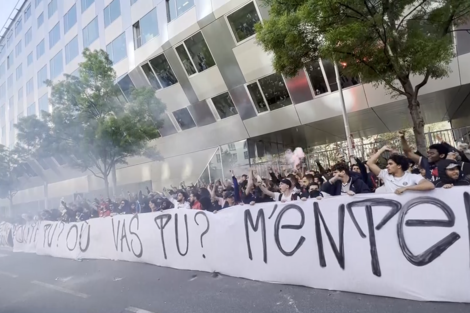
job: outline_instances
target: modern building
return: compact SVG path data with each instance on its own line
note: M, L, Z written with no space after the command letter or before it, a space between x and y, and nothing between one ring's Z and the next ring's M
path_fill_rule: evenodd
M0 143L10 147L16 142L14 124L23 116L51 110L48 100L50 90L44 83L44 79L61 80L64 73L76 75L84 47L107 50L112 60L124 98L128 99L132 87L153 86L156 94L167 106L164 125L160 130L162 137L153 143L165 160L153 163L144 158L133 158L116 170L117 193L135 191L148 185L156 190L185 181L188 185L196 181L229 178L228 172L232 167L244 172L254 162L275 156L277 164L283 162L281 155L286 148L307 147L345 140L338 90L332 63L327 60L309 65L294 78L286 78L274 73L271 56L255 40L254 25L269 18L269 10L262 5L262 0L20 0L0 35ZM104 182L91 175L71 169L63 158L49 158L24 164L23 188L14 199L17 210L57 205L62 197L70 200L76 192L96 196L103 194ZM420 99L427 124L450 119L456 127L468 126L470 81L470 72L466 68L470 61L470 35L466 32L455 32L456 56L450 65L451 71L448 78L430 82L422 88ZM352 133L357 137L397 130L411 125L406 102L403 98L392 98L384 88L361 83L356 79L341 78Z

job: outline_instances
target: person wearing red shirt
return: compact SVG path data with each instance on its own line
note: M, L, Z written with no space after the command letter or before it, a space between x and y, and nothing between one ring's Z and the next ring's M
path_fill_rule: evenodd
M190 205L192 210L193 209L198 210L202 210L202 207L200 201L199 203L200 195L194 192L191 192L189 199Z

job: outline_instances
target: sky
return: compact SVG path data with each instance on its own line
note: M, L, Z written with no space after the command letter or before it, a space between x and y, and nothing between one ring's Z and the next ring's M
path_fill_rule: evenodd
M3 26L11 13L13 9L18 1L19 0L0 0L0 8L1 6L0 15L0 28L3 27Z

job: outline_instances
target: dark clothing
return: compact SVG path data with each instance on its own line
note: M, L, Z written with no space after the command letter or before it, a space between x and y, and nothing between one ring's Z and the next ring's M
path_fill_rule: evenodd
M237 178L234 176L232 176L232 180L234 188L234 198L236 203L240 203L241 202L240 191L240 190Z
M361 171L362 179L368 186L371 191L374 191L376 188L376 184L373 179L372 175L371 174L373 173L367 173L367 170L364 164L357 158L355 158L356 163L360 170Z
M275 185L279 185L280 181L281 179L282 181L282 177L279 175L280 176L276 176L274 172L271 172L269 173L272 181Z
M351 184L349 190L357 194L366 193L370 193L371 191L367 185L360 177L360 175L354 173L350 173L350 180ZM339 180L332 184L328 181L325 182L322 186L322 191L327 193L331 195L332 196L338 196L342 194L341 189L342 191L342 182L343 181Z
M421 157L421 159L420 166L426 170L426 176L425 174L426 179L431 180L432 178L432 174L431 174L434 169L438 168L441 163L441 162L450 161L447 159L442 159L435 163L436 164L431 164L429 163L427 158L423 157ZM470 163L455 161L459 164L460 168L460 173L462 177L464 177L470 175ZM438 169L438 173L439 177L436 177L436 181L440 179L440 174Z
M437 170L438 168L438 174L440 179L434 182L435 186L438 188L440 188L447 184L451 184L455 186L468 186L470 185L470 181L462 177L460 169L462 165L458 162L453 160L444 159L440 161L439 160ZM446 172L446 170L447 166L451 165L452 164L458 165L459 173L459 179L455 180L448 176Z

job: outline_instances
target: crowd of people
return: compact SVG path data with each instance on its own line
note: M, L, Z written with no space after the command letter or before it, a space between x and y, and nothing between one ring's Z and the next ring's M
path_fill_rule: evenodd
M269 177L262 177L253 169L239 177L231 170L232 179L225 181L219 180L208 185L202 184L187 186L183 183L178 187L172 187L161 192L153 191L148 188L145 193L141 191L137 194L130 194L115 201L96 198L92 201L80 197L72 203L61 202L60 208L43 211L35 217L23 215L23 220L37 219L42 220L71 222L84 221L93 218L103 218L119 214L136 214L168 210L172 208L203 210L214 213L238 205L253 205L257 203L272 202L304 201L310 198L320 200L327 197L346 196L368 193L394 193L399 195L409 191L427 191L436 188L451 188L455 186L470 186L470 151L467 144L460 144L454 147L443 141L429 146L426 156L413 152L405 138L405 133L400 132L403 155L386 146L376 150L367 160L361 160L351 155L349 161L343 156L333 167L325 169L317 160L318 171L310 170L301 162L290 171L281 172L269 168Z

